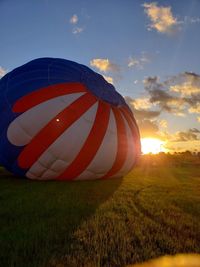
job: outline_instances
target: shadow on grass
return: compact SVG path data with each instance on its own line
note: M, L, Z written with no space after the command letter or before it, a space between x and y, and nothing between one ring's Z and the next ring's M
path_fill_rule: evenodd
M25 179L20 179L13 176L0 167L0 266L30 267L37 266L42 266L54 255L58 256L69 252L71 242L72 234L77 227L86 219L93 215L99 206L112 196L116 189L120 186L122 179L108 180L103 181L99 180L95 181L69 182L59 182L55 181L47 182L30 181Z

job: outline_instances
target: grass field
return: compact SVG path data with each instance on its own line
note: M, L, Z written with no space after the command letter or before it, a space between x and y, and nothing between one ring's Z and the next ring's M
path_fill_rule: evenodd
M137 167L128 175L122 179L101 181L73 182L36 182L23 179L15 178L0 167L0 266L12 267L41 267L54 266L61 267L65 266L70 267L84 266L91 267L103 266L108 267L116 267L143 261L163 255L188 252L200 253L200 161L196 158L191 160L182 157L161 155L157 156L144 156Z

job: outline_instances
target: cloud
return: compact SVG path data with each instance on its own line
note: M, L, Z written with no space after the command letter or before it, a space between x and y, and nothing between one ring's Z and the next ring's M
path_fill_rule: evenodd
M160 82L158 77L149 77L144 80L144 87L150 96L150 102L154 104L159 106L161 109L173 114L177 115L182 116L187 113L187 109L191 113L200 113L200 75L193 73L189 72L185 72L174 76L169 77L169 78L162 82Z
M159 81L158 77L154 76L156 77L149 77L144 80L144 86L146 90L149 93L150 97L149 101L153 104L155 104L159 106L161 110L164 110L170 113L173 113L177 115L184 115L183 111L185 106L185 101L176 96L170 95L170 93L165 90L167 82L169 81L162 82L164 83L159 82Z
M152 110L146 110L142 107L134 103L137 103L137 99L134 99L128 96L127 96L125 97L124 97L126 102L129 106L133 112L137 120L150 119L154 119L154 118L159 116L160 115L160 111Z
M181 30L182 29L184 25L189 25L196 24L200 23L200 17L194 17L186 16L181 19L178 20L173 14L171 8L171 6L159 6L156 2L153 2L149 3L145 3L143 4L144 10L151 22L146 29L151 30L153 29L160 33L167 34L169 34L177 32L177 30Z
M138 120L149 119L153 119L159 116L161 112L160 111L144 110L133 110L134 113L137 119Z
M198 106L190 107L189 109L189 113L200 113L200 103Z
M112 84L114 83L113 80L113 78L109 76L103 75L104 79L108 82Z
M200 140L200 130L199 130L196 128L192 128L185 131L177 131L177 132L173 134L169 134L168 132L164 132L160 133L168 144L173 143L171 144L178 142L184 142L195 141Z
M181 94L183 96L190 96L194 94L199 94L200 92L200 87L194 86L193 87L190 83L186 82L182 84L178 84L170 87L170 91L176 92Z
M77 15L75 13L70 19L69 21L71 25L72 23L72 30L71 30L74 35L80 34L80 33L84 31L84 27L79 25L78 26L79 19Z
M176 133L172 139L171 141L176 142L182 142L191 141L200 140L199 137L199 135L200 131L196 129L195 128L195 132L194 129L190 129L187 131L182 131L176 132Z
M132 105L134 105L134 108L138 110L143 109L147 109L151 108L152 104L151 102L150 104L149 98L137 98L133 100Z
M160 115L160 111L146 110L141 108L140 104L139 106L140 99L138 102L138 99L134 99L130 97L126 96L125 99L126 102L129 106L133 112L134 115L137 121L140 131L141 136L142 138L150 136L154 137L158 137L158 133L159 129L157 123L155 119ZM146 102L145 101L147 100L140 100Z
M7 72L7 70L0 66L0 78L2 78Z
M93 67L97 68L99 71L106 72L110 71L115 72L119 72L119 66L117 64L113 63L108 59L104 59L98 58L97 59L93 59L90 61L90 65Z
M128 66L129 67L137 66L141 64L140 63L138 59L131 57L129 57Z
M73 24L77 24L78 20L78 17L75 13L70 19L70 23Z
M140 131L140 132L142 138L147 137L158 137L158 135L159 129L156 121L146 120L147 119L140 121L139 120L138 124Z
M162 128L167 128L168 126L168 122L165 120L163 119L159 121L159 126Z
M149 18L151 22L149 26L148 24L148 28L149 30L154 29L158 32L161 33L170 33L174 32L179 24L177 20L178 19L174 17L171 10L171 7L169 6L163 7L165 6L158 6L156 2L153 2L149 3L143 3L144 11L147 15Z
M182 96L185 97L189 96L196 95L200 94L200 76L194 73L190 72L186 72L174 77L173 77L172 81L174 81L177 83L174 85L170 86L170 91L178 93Z
M141 53L143 54L139 57L134 57L130 56L128 60L128 67L135 67L139 69L143 69L144 68L144 64L145 65L148 63L150 63L150 57L145 53Z
M156 111L156 110L141 109L141 105L135 105L136 102L137 104L138 99L134 99L130 97L125 97L126 102L129 106L133 112L134 115L137 121L139 127L141 138L150 137L157 138L162 140L167 143L168 146L170 146L169 150L173 150L173 146L177 143L184 142L184 143L194 141L200 140L200 130L196 128L192 128L188 130L184 131L179 131L173 134L170 134L167 130L168 125L167 121L163 119L159 119L159 117L162 111L160 110ZM182 149L185 150L184 146Z
M184 25L192 24L196 24L200 23L200 17L195 17L185 16L183 20L178 22L181 24L186 24Z
M74 27L72 30L73 35L74 34L78 34L82 32L83 32L84 28L82 27Z
M199 131L197 128L193 128L189 129L190 132L195 133L200 133L200 129Z
M185 116L189 113L193 113L200 114L200 94L198 89L200 85L200 75L190 72L184 72L177 75L171 76L161 82L158 76L148 77L143 81L147 95L144 97L134 99L130 97L125 97L126 102L130 106L137 121L141 134L142 138L150 136L155 138L159 138L168 143L172 142L174 146L179 145L182 141L184 144L183 150L190 143L189 148L194 149L195 145L193 145L194 141L196 142L200 140L200 129L194 128L185 131L181 131L171 134L167 131L168 125L167 121L159 117L164 111L179 116ZM198 116L196 120L200 122L200 117Z

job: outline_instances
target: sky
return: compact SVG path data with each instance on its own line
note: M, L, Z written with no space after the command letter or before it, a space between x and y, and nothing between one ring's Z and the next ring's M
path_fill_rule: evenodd
M53 57L64 58L84 64L103 75L105 79L114 84L115 88L123 95L130 106L137 120L142 138L148 137L162 139L169 151L200 150L200 55L199 51L200 35L200 0L165 1L117 0L36 0L32 1L22 0L0 0L0 77L15 68L33 59L40 57Z

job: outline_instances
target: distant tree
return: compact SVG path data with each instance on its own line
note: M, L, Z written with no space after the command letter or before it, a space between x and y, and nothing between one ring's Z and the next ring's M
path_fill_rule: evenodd
M192 157L192 152L189 150L187 150L181 153L184 157L185 158L186 157L187 158Z
M184 153L183 151L183 155L188 156L192 156L192 152L188 150L187 149Z

